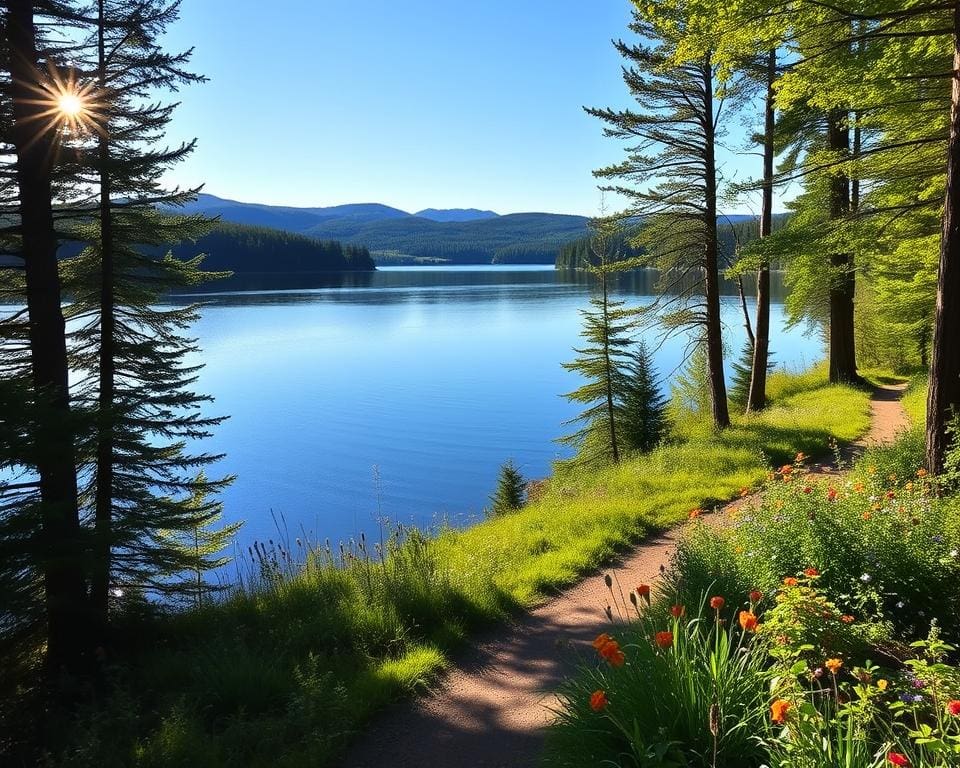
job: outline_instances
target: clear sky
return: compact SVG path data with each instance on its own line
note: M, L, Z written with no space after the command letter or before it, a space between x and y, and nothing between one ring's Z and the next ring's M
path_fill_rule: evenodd
M597 213L601 199L590 170L621 158L619 143L602 137L600 123L583 112L581 106L625 106L629 103L611 38L628 35L629 0L485 0L470 3L428 0L184 0L181 19L167 36L171 48L195 47L194 69L210 78L210 83L185 90L171 133L174 139L198 138L198 151L171 176L180 185L204 184L208 193L245 201L305 206L377 201L413 212L426 207L477 207L499 212L542 211L590 215ZM729 159L734 166L750 161Z

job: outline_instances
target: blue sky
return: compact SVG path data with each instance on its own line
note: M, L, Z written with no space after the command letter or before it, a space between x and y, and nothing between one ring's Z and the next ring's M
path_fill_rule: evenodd
M198 151L170 177L181 185L206 184L206 192L240 200L299 206L322 206L355 202L381 202L411 211L427 207L478 207L505 213L521 211L596 214L601 200L590 170L620 159L620 145L602 137L600 124L582 111L581 106L627 106L629 101L610 39L627 34L630 3L626 0L486 0L469 4L434 0L184 0L181 19L167 36L171 48L195 47L194 69L209 77L211 82L182 91L171 139L198 138ZM727 157L727 172L752 161Z

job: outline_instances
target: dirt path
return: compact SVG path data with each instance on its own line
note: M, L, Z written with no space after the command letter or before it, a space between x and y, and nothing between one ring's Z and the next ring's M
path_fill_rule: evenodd
M500 627L482 639L443 681L443 686L428 697L404 703L371 723L368 737L359 742L343 763L344 768L521 768L537 764L543 741L543 728L550 720L553 697L548 693L560 684L596 635L610 627L603 609L611 602L602 577L590 577L507 627ZM652 583L669 561L679 535L679 527L647 540L606 571L615 573L624 593L640 582ZM872 426L868 434L844 454L852 458L868 446L891 441L909 422L899 400L905 387L877 388L871 403Z

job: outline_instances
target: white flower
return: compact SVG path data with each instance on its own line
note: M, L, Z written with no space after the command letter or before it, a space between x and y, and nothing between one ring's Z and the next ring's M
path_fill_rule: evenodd
M903 601L899 601L896 605L897 608L901 609L905 607L905 603Z
M860 580L864 583L869 583L872 579L871 575L866 573L864 573L860 578Z
M960 553L956 548L950 551L950 556L954 558L957 558Z

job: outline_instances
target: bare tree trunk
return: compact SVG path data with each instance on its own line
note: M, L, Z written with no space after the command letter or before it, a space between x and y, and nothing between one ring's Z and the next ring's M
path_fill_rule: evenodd
M717 198L712 63L709 53L705 58L703 66L703 111L705 139L705 192L704 223L706 230L706 238L704 260L705 282L707 365L713 421L717 428L726 428L730 423L723 364L722 328L720 314L719 279L719 251L717 229Z
M757 272L756 339L754 344L751 376L746 407L747 412L762 410L766 405L766 384L769 361L770 297L770 272L769 263L765 258ZM777 70L777 59L776 48L768 51L765 109L763 161L762 200L759 235L762 240L772 234L775 111L775 95L774 86Z
M28 0L10 0L7 4L7 40L10 52L11 94L14 120L12 136L17 155L17 179L19 187L22 245L25 272L33 384L38 406L35 440L42 506L43 579L47 617L47 673L82 673L87 642L89 638L85 581L82 567L83 549L77 499L77 484L68 377L68 365L57 256L58 245L53 222L51 182L54 131L43 112L48 108L38 96L38 87L45 80L38 65L33 3Z
M609 296L608 291L608 277L605 263L602 268L601 278L605 334L604 351L604 359L606 371L606 400L608 424L612 459L613 463L618 463L620 458L617 438L613 389L613 368L609 340L610 319L608 309Z
M852 253L834 253L830 258L832 275L829 296L830 323L829 334L830 381L834 383L852 383L861 381L856 369L854 312L855 290L855 276ZM846 171L834 172L830 180L830 219L837 221L846 218L850 211L850 180ZM842 109L832 109L828 116L828 148L848 157L850 149L850 131L847 112Z
M942 472L949 443L946 428L951 417L960 407L960 78L960 1L954 4L954 74L952 82L951 118L948 151L947 175L940 255L937 294L927 407L926 440L926 460L928 470L934 473Z
M99 216L100 220L100 255L101 259L99 373L98 414L96 457L95 526L95 549L91 582L91 609L101 637L105 636L109 618L109 591L111 564L114 446L112 413L114 402L115 378L115 336L113 226L111 198L110 149L107 126L103 126L98 149L100 192ZM104 0L98 0L98 83L101 94L107 89Z

